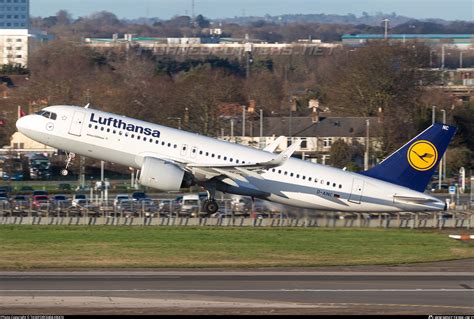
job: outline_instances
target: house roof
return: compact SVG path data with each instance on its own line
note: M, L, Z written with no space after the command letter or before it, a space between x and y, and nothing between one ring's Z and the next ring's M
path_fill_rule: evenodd
M380 124L377 117L320 117L319 122L313 123L311 117L291 117L291 135L295 137L366 137L366 120L370 120L370 130L375 133L380 126ZM268 117L263 119L263 136L289 136L290 128L290 117ZM250 119L246 119L246 135L249 136L253 127L253 136L259 136L260 128L259 118L253 120L253 125ZM237 122L241 122L235 126L234 133L237 136L242 134L241 120Z

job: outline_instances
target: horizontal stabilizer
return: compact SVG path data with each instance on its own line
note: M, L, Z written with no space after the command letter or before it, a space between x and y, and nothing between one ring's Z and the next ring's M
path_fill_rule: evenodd
M394 199L397 200L408 202L417 203L423 203L434 202L437 201L431 198L407 196L397 195L393 195Z

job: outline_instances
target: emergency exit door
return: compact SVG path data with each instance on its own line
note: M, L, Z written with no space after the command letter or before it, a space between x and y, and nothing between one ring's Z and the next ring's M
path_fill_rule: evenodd
M81 136L82 130L83 125L85 120L85 115L87 115L83 112L76 111L73 116L72 122L70 127L69 134L77 136Z
M364 185L364 181L359 179L354 178L353 181L352 190L348 201L359 204L361 203L361 198L363 194Z

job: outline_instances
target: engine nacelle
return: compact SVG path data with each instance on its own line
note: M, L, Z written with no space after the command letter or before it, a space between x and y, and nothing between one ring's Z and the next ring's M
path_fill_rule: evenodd
M146 157L143 161L142 169L140 173L139 182L142 185L165 191L179 191L181 187L189 187L191 183L190 178L183 169L176 165L165 161L150 157Z

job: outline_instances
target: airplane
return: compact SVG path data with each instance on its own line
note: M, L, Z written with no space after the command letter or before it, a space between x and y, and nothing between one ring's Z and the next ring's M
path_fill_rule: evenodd
M75 106L61 105L47 107L37 113L21 117L16 124L18 130L31 139L61 150L65 150L68 155L65 167L61 174L67 175L70 163L76 154L116 163L140 170L138 181L141 185L169 192L196 185L204 187L208 193L208 199L204 201L203 209L209 213L217 212L218 205L215 199L216 191L262 199L301 208L329 211L370 212L439 211L447 209L443 201L423 193L457 129L453 126L439 123L433 124L380 163L369 170L355 173L291 157L301 143L296 142L279 154L274 152L286 138L281 136L263 150L249 147L90 108Z

